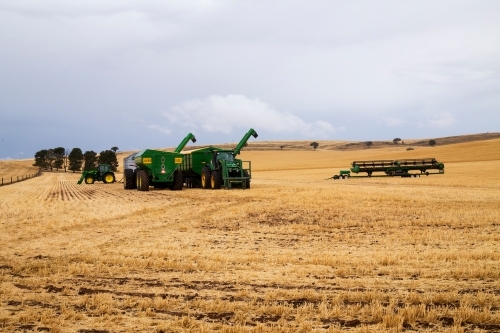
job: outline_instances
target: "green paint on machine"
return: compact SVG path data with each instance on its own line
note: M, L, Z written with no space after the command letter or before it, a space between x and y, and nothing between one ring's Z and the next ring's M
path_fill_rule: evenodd
M235 187L246 189L250 189L251 173L251 162L241 160L236 158L251 136L257 139L258 135L254 129L250 129L243 137L236 147L231 150L211 146L192 151L185 154L183 162L181 166L185 182L187 187L200 187L206 189L234 188Z
M341 170L339 175L335 175L327 179L345 179L353 177L384 177L389 176L412 177L419 177L422 175L444 174L444 164L438 161L434 158L424 158L420 159L390 160L353 161L350 170ZM354 176L351 173L357 174L362 173L366 173L366 175ZM383 173L377 175L373 173Z

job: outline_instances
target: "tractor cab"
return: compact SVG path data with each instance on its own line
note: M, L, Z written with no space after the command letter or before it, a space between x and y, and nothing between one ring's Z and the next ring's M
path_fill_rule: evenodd
M231 162L235 161L234 160L234 156L233 152L229 151L219 151L221 152L216 152L216 159L219 160L223 160Z
M110 165L106 164L99 164L97 169L99 174L101 177L106 173L111 171Z
M217 169L224 168L224 166L231 169L233 168L237 168L239 167L239 163L235 160L233 151L221 151L213 150L212 154L212 161L213 169Z

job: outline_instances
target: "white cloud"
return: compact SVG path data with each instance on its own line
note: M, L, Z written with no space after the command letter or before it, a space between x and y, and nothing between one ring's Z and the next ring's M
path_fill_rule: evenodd
M211 133L221 133L228 134L234 129L253 127L258 131L261 130L273 133L297 133L303 136L314 137L325 137L335 132L334 127L327 122L321 120L312 122L307 122L291 113L278 111L266 103L256 99L250 99L242 95L231 95L223 96L213 95L204 100L195 99L182 102L180 105L173 107L171 111L164 114L172 125L204 130Z
M402 119L391 117L383 117L383 119L385 123L386 126L391 127L398 127L403 125L407 123L408 121L404 119Z
M164 134L168 135L172 134L171 133L170 129L163 127L162 127L158 125L150 125L149 128L157 130L164 133Z
M451 113L447 112L443 112L433 117L435 118L427 119L423 122L419 123L419 127L431 127L440 129L444 129L449 127L458 121L456 119Z

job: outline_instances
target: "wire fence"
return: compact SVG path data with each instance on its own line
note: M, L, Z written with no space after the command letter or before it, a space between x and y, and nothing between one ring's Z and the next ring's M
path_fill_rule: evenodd
M41 170L40 170L36 173L25 175L18 176L4 177L1 178L0 186L1 186L7 185L19 182L36 177L41 175Z

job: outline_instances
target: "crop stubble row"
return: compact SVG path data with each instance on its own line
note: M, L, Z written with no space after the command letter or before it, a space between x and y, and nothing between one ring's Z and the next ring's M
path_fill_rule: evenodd
M449 188L433 186L427 179L419 183L401 179L369 181L365 184L322 182L318 180L281 183L277 188L275 179L288 175L283 171L276 177L270 172L257 175L252 191L205 191L196 189L179 192L155 191L144 193L123 190L120 184L76 185L75 175L49 175L2 190L2 230L2 241L9 243L0 253L1 299L0 325L9 331L31 324L33 330L45 327L67 331L98 329L111 332L142 330L149 331L220 330L249 331L307 330L333 331L337 329L393 331L411 329L434 331L499 330L499 239L498 190L479 184L463 190L462 180L442 181ZM40 213L40 208L50 209L54 214Z

